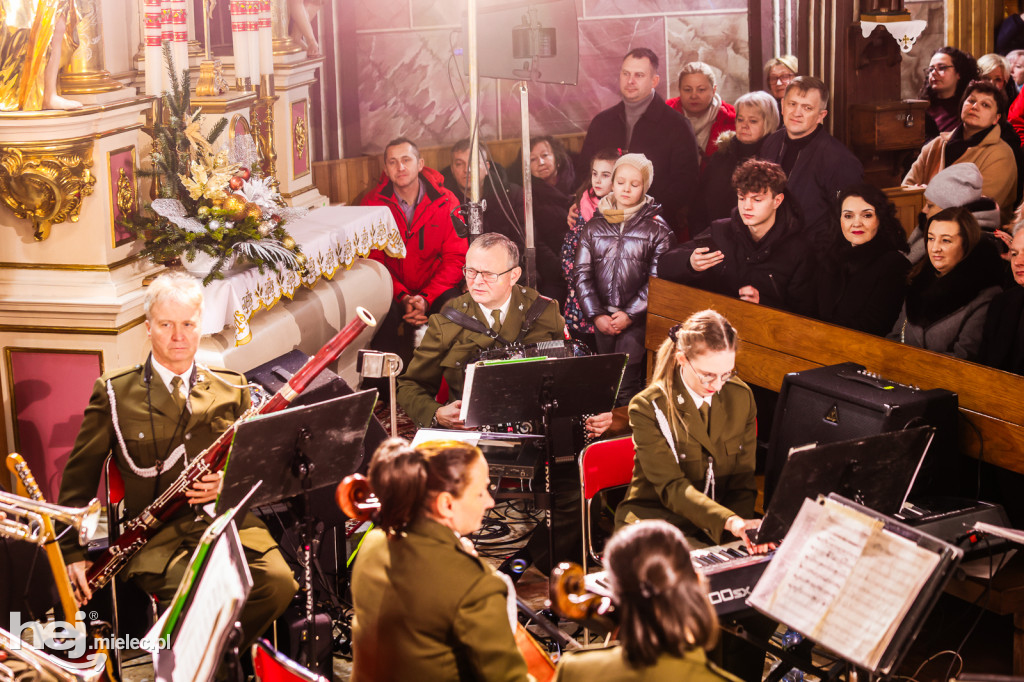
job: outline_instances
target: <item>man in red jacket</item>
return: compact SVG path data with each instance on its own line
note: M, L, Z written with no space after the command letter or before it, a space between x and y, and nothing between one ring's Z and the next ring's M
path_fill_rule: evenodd
M388 206L402 234L407 254L404 258L395 258L379 250L371 253L370 257L383 263L393 278L393 303L387 316L382 322L370 346L374 349L398 354L407 366L413 355L415 330L426 323L428 316L439 311L446 301L460 294L467 248L466 229L457 212L459 201L443 184L443 176L437 171L425 166L415 142L403 137L390 141L385 149L385 170L379 185L363 199L363 205Z

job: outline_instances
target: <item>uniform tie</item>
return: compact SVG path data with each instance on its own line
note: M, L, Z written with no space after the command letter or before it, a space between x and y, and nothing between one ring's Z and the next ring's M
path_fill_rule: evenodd
M700 416L706 430L709 425L709 418L710 404L705 401L701 401L699 409Z
M491 326L492 331L497 332L500 330L501 324L500 315L501 317L501 309L495 309L491 311L491 315L493 319L493 322Z
M187 404L187 397L183 391L184 383L179 375L175 375L171 380L171 396L179 410L179 413L183 412L186 408Z

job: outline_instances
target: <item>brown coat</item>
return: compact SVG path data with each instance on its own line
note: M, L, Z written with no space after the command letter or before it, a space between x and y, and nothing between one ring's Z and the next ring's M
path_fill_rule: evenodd
M1015 208L1014 201L1017 184L1017 170L1016 161L1012 150L1000 137L1000 128L996 124L978 145L969 148L955 163L975 163L983 177L982 194L997 202L1000 208L1002 223L1010 222ZM902 182L903 187L929 184L934 176L946 167L945 156L945 147L952 133L948 132L939 135L924 146L919 156Z

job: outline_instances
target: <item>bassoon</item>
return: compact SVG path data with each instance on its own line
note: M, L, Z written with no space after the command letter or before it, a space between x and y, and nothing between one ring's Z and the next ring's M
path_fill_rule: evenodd
M220 471L225 465L235 430L240 423L254 416L276 412L285 408L330 364L335 361L349 344L367 327L376 325L373 316L361 306L356 308L357 317L350 322L315 355L304 364L275 395L259 406L254 405L247 410L203 452L188 464L176 480L152 503L136 517L127 523L121 536L98 556L86 572L89 588L94 593L108 583L145 545L162 525L176 515L188 502L184 492L206 474Z

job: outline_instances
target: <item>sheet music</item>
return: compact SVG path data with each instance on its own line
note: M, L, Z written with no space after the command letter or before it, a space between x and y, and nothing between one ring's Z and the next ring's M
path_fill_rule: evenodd
M858 665L874 670L921 589L938 565L941 556L885 529L882 522L830 500L822 505L806 499L796 522L749 599L749 603Z
M450 430L440 429L421 428L417 431L411 444L411 447L415 447L425 442L437 440L453 440L466 443L476 447L483 433L476 431Z

